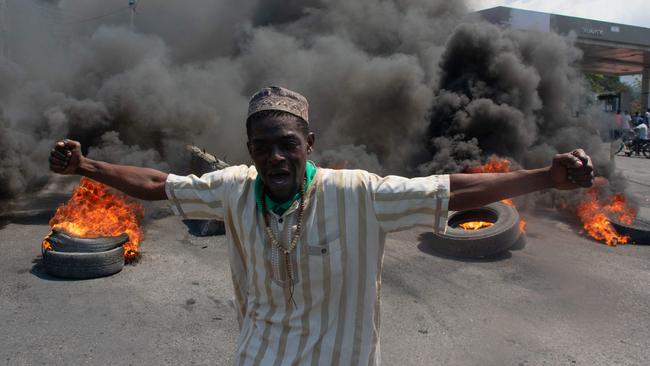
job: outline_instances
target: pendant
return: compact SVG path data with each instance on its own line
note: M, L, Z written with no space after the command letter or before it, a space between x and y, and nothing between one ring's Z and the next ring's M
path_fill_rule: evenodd
M292 305L297 310L297 306L294 297L294 280L293 269L289 252L284 252L285 266L285 272L290 283L289 290L290 295L288 300L287 298L287 305Z

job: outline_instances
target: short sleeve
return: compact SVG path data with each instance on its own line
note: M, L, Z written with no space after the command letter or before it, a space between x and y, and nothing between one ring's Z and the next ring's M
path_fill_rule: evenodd
M450 192L450 184L449 175L435 175L427 177L407 178L396 176L378 177L373 183L373 203L379 224L384 231L388 232L404 230L412 227L419 226L431 228L437 233L444 233L447 225L448 207Z
M165 184L166 193L175 214L180 216L184 219L223 220L225 199L228 181L231 176L228 172L229 168L204 174L200 178L194 175L184 176L169 174Z

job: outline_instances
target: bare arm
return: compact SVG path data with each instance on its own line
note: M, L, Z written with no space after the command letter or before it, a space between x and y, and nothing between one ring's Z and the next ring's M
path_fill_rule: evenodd
M592 186L594 177L591 159L579 148L571 153L555 155L551 166L544 168L503 173L454 174L450 175L450 194L449 209L454 211L478 207L497 201L545 189L553 188L565 190Z
M166 200L165 184L168 174L154 169L113 164L94 160L84 157L81 153L81 146L79 142L68 140L57 142L50 155L50 169L56 173L65 174L78 174L108 185L129 195L144 200Z

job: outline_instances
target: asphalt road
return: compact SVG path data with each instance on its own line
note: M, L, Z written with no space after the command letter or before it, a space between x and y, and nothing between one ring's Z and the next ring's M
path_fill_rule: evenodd
M384 365L645 365L650 359L650 246L628 246L609 247L586 238L576 224L551 211L524 212L528 222L526 239L519 248L491 260L463 262L434 255L421 231L407 231L389 236L385 257L382 298L382 357ZM177 217L163 217L146 221L141 261L112 277L81 281L63 281L44 275L39 264L41 239L47 234L49 213L41 210L65 199L68 195L55 187L35 198L26 198L15 210L23 213L0 229L0 364L15 365L229 365L238 330L230 302L232 291L223 237L198 238L188 235ZM618 158L618 166L631 182L631 190L639 195L644 215L650 204L650 159Z

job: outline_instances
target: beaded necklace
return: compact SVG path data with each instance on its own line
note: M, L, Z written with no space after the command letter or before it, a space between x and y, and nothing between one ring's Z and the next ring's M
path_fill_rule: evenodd
M301 233L304 208L304 190L306 183L306 177L299 191L300 196L299 200L298 217L296 228L288 247L283 246L275 236L270 226L269 222L267 209L264 197L265 197L265 187L262 185L262 207L266 233L272 246L283 253L283 258L285 266L285 274L290 282L289 292L290 296L288 300L296 309L297 307L293 296L294 292L294 271L290 255L296 246Z

